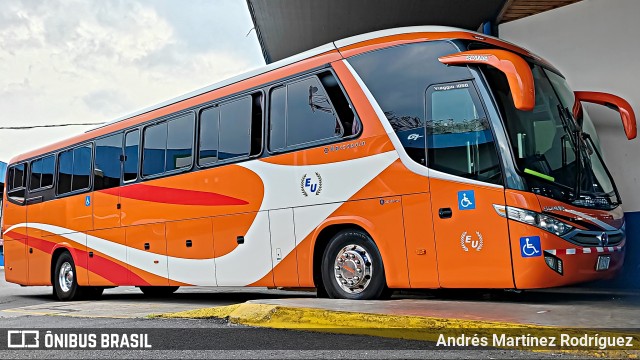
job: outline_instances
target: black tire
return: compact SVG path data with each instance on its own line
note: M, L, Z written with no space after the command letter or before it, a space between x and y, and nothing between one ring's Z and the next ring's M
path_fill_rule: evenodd
M164 297L169 296L174 293L179 289L179 286L141 286L140 289L145 296L152 297Z
M364 300L388 298L392 292L386 285L386 278L381 256L374 242L368 234L360 230L343 230L336 234L330 241L324 252L321 267L323 284L326 292L330 298L337 298L359 300ZM337 282L353 281L353 286ZM342 280L338 280L339 274ZM343 265L339 266L341 260ZM352 255L352 259L347 258Z
M329 298L329 296L323 284L319 284L321 285L316 288L316 297L319 298Z
M94 300L98 299L102 296L104 289L103 287L80 287L80 288L82 292L82 298L89 300Z
M53 294L58 300L65 301L70 301L79 299L82 295L82 289L78 286L76 276L76 268L72 257L69 252L61 253L56 260L54 269L53 286ZM61 277L61 273L66 273L67 275L62 274L62 280Z

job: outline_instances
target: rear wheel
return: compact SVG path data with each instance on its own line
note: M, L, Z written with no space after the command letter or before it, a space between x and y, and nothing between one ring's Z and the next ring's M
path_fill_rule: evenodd
M386 285L386 279L381 256L375 244L369 235L359 230L343 230L333 237L325 250L322 261L322 278L326 292L331 298L357 299L361 300L386 298L391 295L391 291Z
M81 290L77 283L75 265L72 257L68 252L64 252L57 258L55 268L53 282L53 294L58 300L67 301L78 299L81 294Z
M177 286L141 286L140 289L146 296L153 297L161 297L168 296L176 292L180 288Z

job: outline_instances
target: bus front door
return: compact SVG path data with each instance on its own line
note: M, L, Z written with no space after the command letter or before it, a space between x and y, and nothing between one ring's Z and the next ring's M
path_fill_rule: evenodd
M504 189L500 187L484 186L467 183L459 183L431 177L431 185L432 207L437 256L439 284L444 288L514 288L512 272L511 257L507 220L499 215L494 209L493 205L505 205Z
M514 288L507 220L495 212L494 205L505 205L502 168L490 121L473 81L459 81L431 86L426 91L426 119L427 166L431 169L429 173L433 220L436 243L439 282L441 287L450 288Z

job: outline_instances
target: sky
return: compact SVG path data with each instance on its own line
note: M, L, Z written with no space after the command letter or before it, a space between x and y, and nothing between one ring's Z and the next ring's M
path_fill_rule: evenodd
M76 126L22 130L9 130L4 127L91 123L100 123L115 119L265 64L245 0L1 0L0 5L0 161L8 161L15 155L85 131L96 126Z

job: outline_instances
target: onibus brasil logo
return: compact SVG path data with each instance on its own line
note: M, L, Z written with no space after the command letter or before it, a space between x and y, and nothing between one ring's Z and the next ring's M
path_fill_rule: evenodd
M314 175L309 176L306 174L304 174L301 180L300 187L302 193L306 198L309 194L313 194L318 195L322 192L322 184L323 184L321 175L317 172L315 172Z

